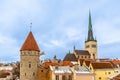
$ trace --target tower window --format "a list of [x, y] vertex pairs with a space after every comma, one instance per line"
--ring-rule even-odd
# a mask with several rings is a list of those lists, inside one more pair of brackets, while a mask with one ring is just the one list
[[35, 76], [35, 72], [33, 72], [33, 76]]
[[31, 64], [29, 62], [29, 68], [31, 68]]
[[40, 71], [43, 72], [43, 70]]
[[26, 77], [26, 72], [25, 75]]
[[93, 54], [93, 59], [95, 59], [95, 54]]
[[92, 45], [93, 48], [96, 48], [96, 45]]
[[89, 45], [87, 45], [86, 48], [89, 48]]

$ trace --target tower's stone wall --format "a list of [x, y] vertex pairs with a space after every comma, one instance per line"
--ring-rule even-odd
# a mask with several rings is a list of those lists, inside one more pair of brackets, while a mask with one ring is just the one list
[[90, 54], [90, 58], [93, 59], [97, 59], [98, 58], [97, 45], [97, 41], [88, 41], [86, 42], [85, 43], [85, 50], [88, 50]]
[[37, 76], [38, 76], [37, 73], [37, 68], [40, 63], [39, 59], [40, 53], [37, 51], [29, 51], [25, 50], [27, 51], [21, 51], [20, 60], [20, 80], [36, 80]]

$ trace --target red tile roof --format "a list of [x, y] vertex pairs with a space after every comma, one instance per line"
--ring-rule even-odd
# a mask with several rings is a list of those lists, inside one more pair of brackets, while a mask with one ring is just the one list
[[112, 62], [116, 65], [120, 65], [120, 60], [112, 60]]
[[120, 60], [103, 60], [100, 62], [110, 62], [114, 67], [115, 68], [119, 67], [120, 65]]
[[32, 32], [30, 32], [25, 41], [20, 50], [20, 51], [27, 50], [31, 50], [40, 51], [40, 50], [37, 44], [36, 40], [35, 40], [33, 35]]
[[109, 62], [93, 62], [91, 63], [94, 69], [109, 69], [114, 68], [112, 64]]
[[71, 67], [75, 65], [73, 64], [69, 61], [63, 61], [61, 65], [62, 66], [70, 66]]
[[90, 57], [90, 53], [86, 50], [74, 50], [77, 55], [89, 55]]
[[44, 62], [45, 69], [46, 68], [48, 68], [50, 66], [56, 66], [57, 64], [58, 63], [48, 62]]

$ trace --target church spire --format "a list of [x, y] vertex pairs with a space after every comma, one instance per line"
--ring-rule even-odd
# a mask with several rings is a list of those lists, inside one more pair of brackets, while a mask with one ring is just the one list
[[88, 31], [88, 36], [87, 41], [94, 41], [93, 33], [92, 28], [92, 27], [91, 14], [89, 10], [89, 18]]

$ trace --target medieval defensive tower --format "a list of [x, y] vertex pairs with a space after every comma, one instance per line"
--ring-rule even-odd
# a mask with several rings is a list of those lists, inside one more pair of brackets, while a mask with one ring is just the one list
[[37, 68], [40, 63], [39, 56], [40, 58], [40, 50], [36, 42], [36, 40], [35, 40], [33, 35], [31, 31], [30, 31], [25, 41], [20, 50], [20, 80], [36, 80], [37, 74]]

